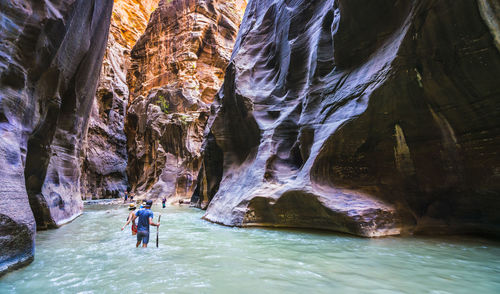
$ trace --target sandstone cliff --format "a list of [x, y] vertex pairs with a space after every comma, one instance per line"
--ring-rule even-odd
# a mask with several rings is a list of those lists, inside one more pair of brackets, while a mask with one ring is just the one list
[[33, 258], [35, 227], [42, 228], [58, 226], [69, 221], [81, 213], [82, 207], [80, 192], [80, 153], [105, 48], [113, 3], [111, 0], [15, 1], [0, 1], [0, 4], [0, 89], [0, 273], [28, 262]]
[[128, 163], [128, 174], [131, 187], [137, 194], [152, 197], [167, 196], [171, 200], [190, 197], [194, 188], [200, 164], [200, 152], [203, 132], [208, 116], [208, 105], [222, 84], [225, 69], [228, 64], [246, 2], [242, 0], [221, 1], [175, 0], [171, 1], [160, 1], [158, 9], [152, 15], [146, 31], [134, 47], [131, 54], [132, 62], [127, 79], [130, 91], [130, 101], [126, 122], [127, 145], [129, 158]]
[[222, 89], [216, 98], [206, 132], [202, 169], [192, 201], [202, 206], [210, 202], [205, 218], [226, 225], [249, 226], [285, 226], [329, 229], [364, 236], [380, 236], [404, 232], [439, 233], [500, 233], [500, 158], [498, 151], [500, 144], [500, 56], [498, 48], [498, 3], [494, 1], [447, 0], [443, 1], [428, 0], [412, 1], [326, 0], [316, 1], [254, 0], [248, 5]]
[[82, 169], [82, 194], [84, 198], [91, 199], [117, 197], [126, 190], [128, 184], [126, 171], [127, 161], [126, 138], [124, 131], [124, 124], [126, 109], [129, 93], [126, 81], [126, 76], [130, 61], [130, 51], [145, 29], [151, 12], [156, 8], [159, 0], [115, 0], [107, 46], [96, 96], [92, 107]]

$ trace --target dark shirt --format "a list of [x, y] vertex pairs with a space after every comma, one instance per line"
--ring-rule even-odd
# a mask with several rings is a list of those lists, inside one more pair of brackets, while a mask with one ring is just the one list
[[142, 210], [138, 210], [135, 214], [138, 218], [138, 220], [137, 227], [138, 231], [149, 231], [149, 218], [153, 218], [153, 212], [149, 209], [140, 209]]

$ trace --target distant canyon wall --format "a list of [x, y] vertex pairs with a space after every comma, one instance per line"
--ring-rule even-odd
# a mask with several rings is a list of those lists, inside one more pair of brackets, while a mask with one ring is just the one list
[[81, 214], [83, 206], [80, 193], [81, 159], [83, 140], [87, 126], [107, 40], [113, 1], [109, 0], [93, 0], [27, 1], [0, 1], [0, 8], [0, 91], [0, 273], [29, 262], [33, 259], [35, 230], [62, 225]]
[[125, 126], [127, 137], [128, 163], [128, 177], [131, 188], [140, 197], [167, 197], [172, 201], [191, 197], [196, 181], [201, 161], [200, 154], [203, 133], [209, 113], [209, 105], [222, 84], [225, 69], [228, 64], [246, 4], [244, 0], [221, 1], [217, 0], [202, 1], [198, 0], [175, 0], [171, 1], [160, 1], [158, 9], [153, 13], [144, 35], [139, 40], [131, 52], [131, 65], [128, 72], [127, 81], [130, 92], [130, 97]]
[[404, 233], [465, 233], [500, 234], [500, 96], [500, 69], [498, 1], [447, 0], [443, 1], [427, 0], [414, 1], [324, 0], [312, 1], [254, 0], [249, 2], [222, 88], [213, 105], [205, 136], [202, 167], [192, 202], [201, 207], [208, 206], [204, 219], [227, 225], [246, 226], [280, 226], [328, 229], [363, 236], [380, 236]]
[[129, 92], [126, 80], [127, 72], [130, 65], [130, 51], [145, 30], [151, 13], [157, 7], [159, 0], [115, 0], [113, 10], [107, 46], [98, 86], [89, 121], [89, 127], [85, 145], [82, 169], [82, 196], [87, 199], [96, 199], [118, 197], [128, 188], [128, 182], [126, 170], [127, 164], [127, 158], [126, 137], [124, 131], [124, 124]]

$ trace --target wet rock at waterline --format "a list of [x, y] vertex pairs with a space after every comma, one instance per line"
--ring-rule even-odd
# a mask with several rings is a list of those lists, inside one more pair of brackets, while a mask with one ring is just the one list
[[500, 53], [497, 47], [498, 17], [495, 1], [470, 1], [466, 0], [378, 1], [359, 0], [287, 1], [255, 0], [248, 5], [222, 89], [216, 98], [206, 132], [203, 162], [193, 202], [209, 204], [205, 219], [227, 225], [248, 226], [286, 226], [329, 229], [364, 236], [390, 235], [408, 231], [426, 233], [500, 233], [500, 158], [498, 151], [500, 144]]
[[131, 52], [131, 65], [127, 78], [130, 91], [130, 98], [125, 128], [127, 136], [128, 160], [128, 175], [131, 188], [140, 197], [169, 197], [169, 201], [178, 204], [178, 200], [191, 197], [196, 181], [200, 164], [200, 154], [203, 132], [208, 117], [209, 105], [222, 83], [225, 68], [228, 64], [246, 2], [242, 0], [218, 1], [173, 0], [161, 2], [158, 8], [153, 14], [146, 30]]
[[35, 227], [41, 229], [58, 226], [69, 221], [81, 213], [82, 205], [80, 190], [80, 158], [83, 139], [105, 49], [113, 1], [109, 0], [78, 0], [53, 2], [43, 1], [0, 1], [0, 26], [0, 113], [0, 273], [31, 260], [33, 256]]
[[126, 80], [127, 71], [130, 64], [130, 50], [145, 30], [150, 14], [157, 6], [158, 0], [124, 0], [115, 2], [112, 15], [109, 35], [96, 96], [93, 104], [89, 121], [89, 127], [84, 150], [84, 161], [82, 167], [82, 196], [86, 199], [97, 199], [119, 197], [127, 189], [128, 183], [126, 171], [127, 161], [126, 137], [124, 131], [124, 122], [129, 92]]

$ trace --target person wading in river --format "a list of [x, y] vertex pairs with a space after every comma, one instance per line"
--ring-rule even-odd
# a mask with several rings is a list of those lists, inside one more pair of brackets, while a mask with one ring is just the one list
[[133, 222], [132, 220], [134, 217], [135, 212], [136, 208], [136, 205], [132, 203], [132, 204], [129, 205], [129, 210], [130, 212], [128, 216], [126, 224], [121, 228], [122, 232], [126, 226], [131, 222], [132, 222], [132, 228], [131, 226], [132, 234], [132, 235], [136, 235], [137, 233], [137, 226], [135, 220]]
[[137, 240], [136, 247], [139, 247], [142, 241], [143, 247], [147, 247], [149, 240], [149, 227], [150, 225], [159, 227], [161, 225], [158, 223], [153, 223], [153, 213], [151, 210], [152, 200], [148, 200], [146, 203], [145, 208], [137, 211], [134, 215], [132, 221], [139, 217], [138, 224]]
[[164, 196], [162, 199], [162, 208], [165, 208], [166, 206], [166, 199]]

